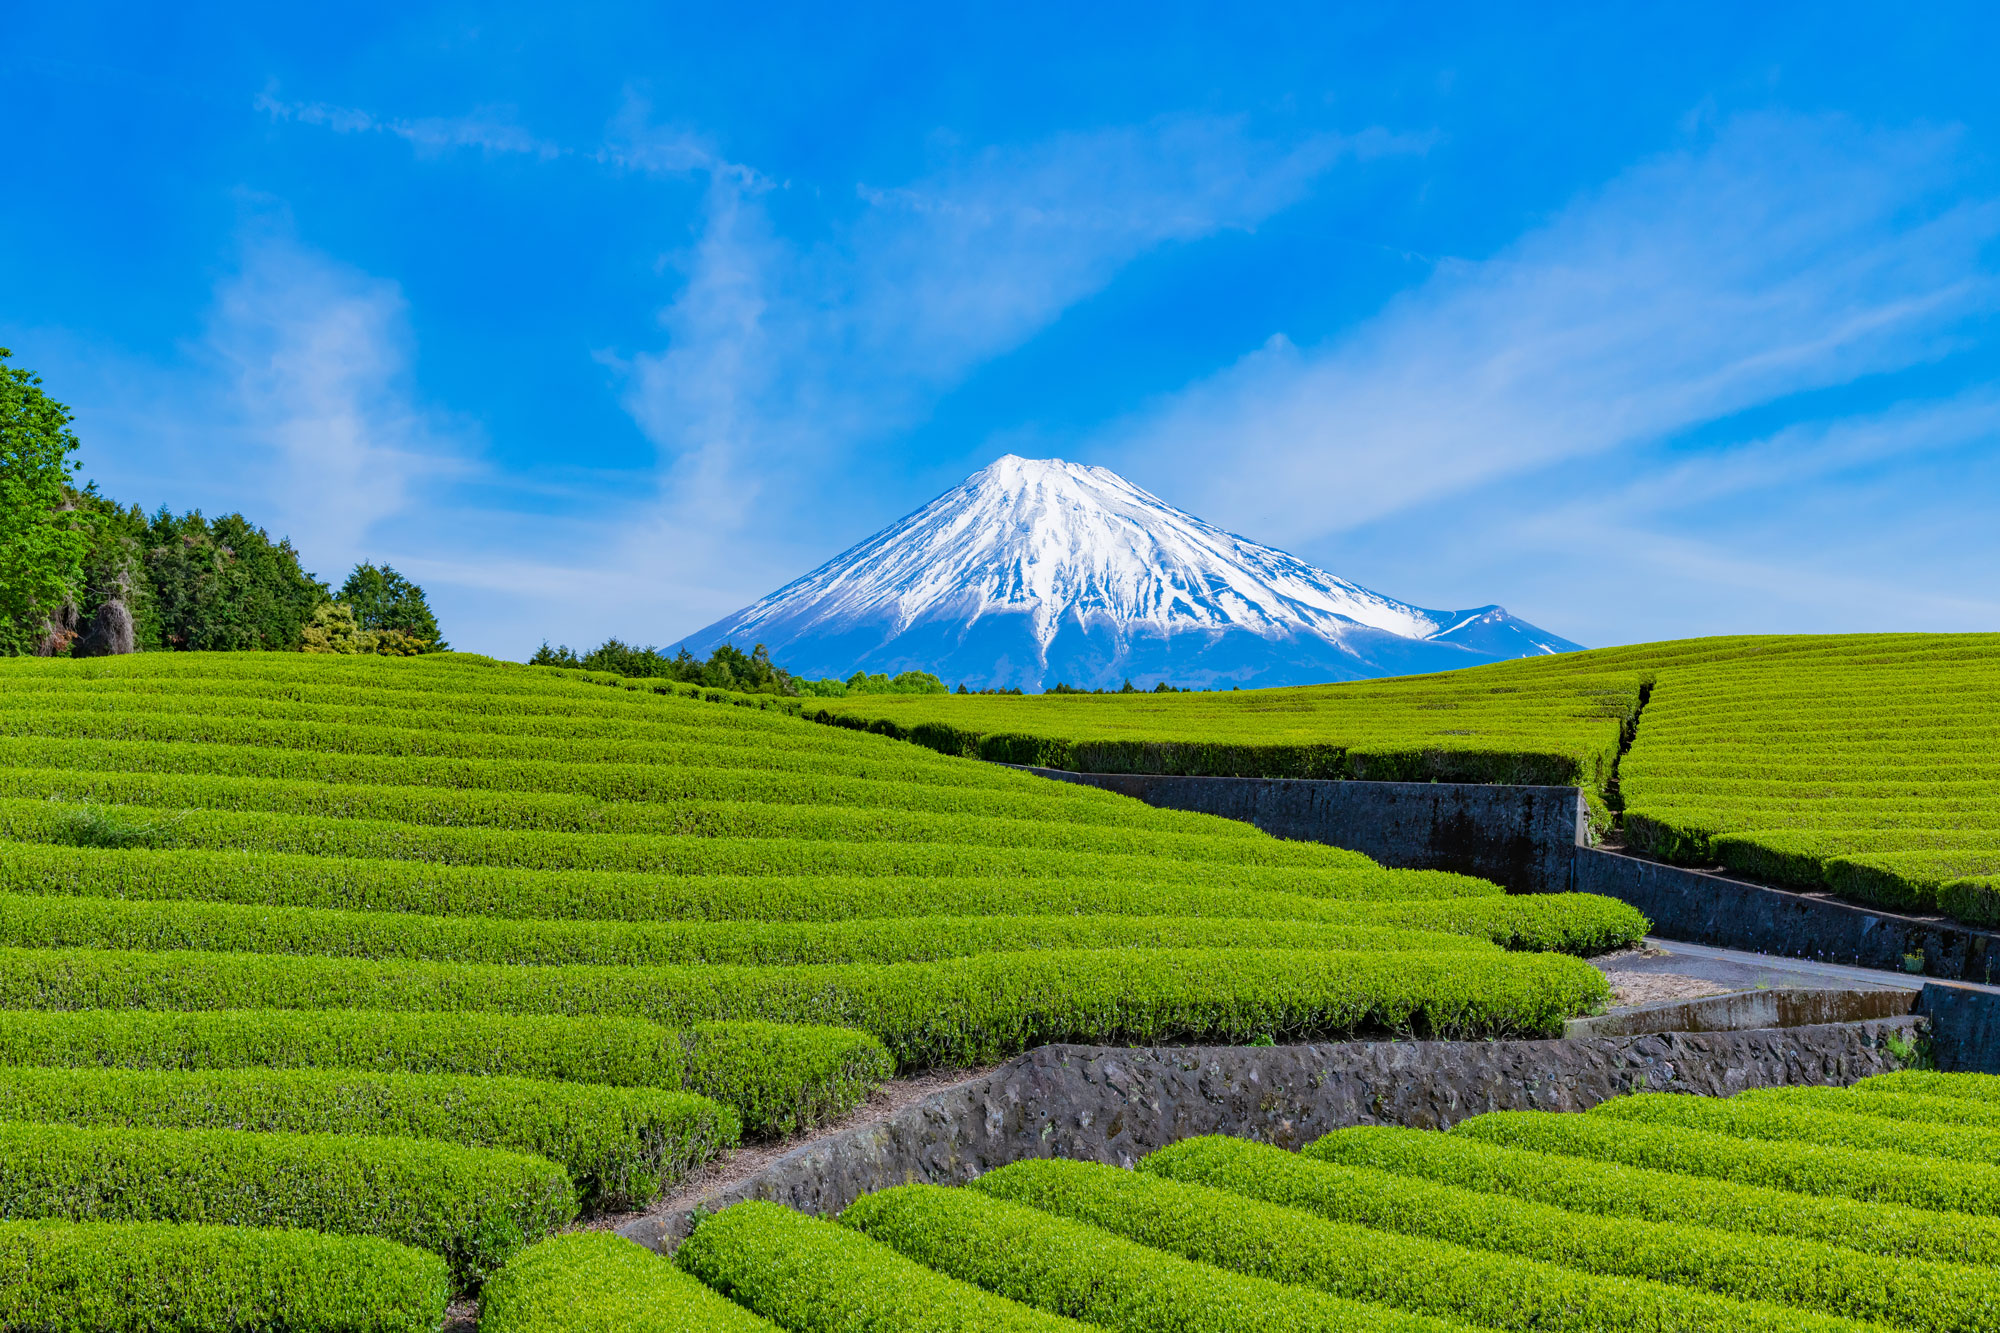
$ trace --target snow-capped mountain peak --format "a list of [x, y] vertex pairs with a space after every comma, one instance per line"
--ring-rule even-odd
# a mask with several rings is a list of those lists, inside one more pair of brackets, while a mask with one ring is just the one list
[[[698, 653], [720, 642], [767, 643], [777, 661], [809, 675], [916, 668], [975, 685], [1117, 684], [1124, 677], [1168, 678], [1179, 684], [1272, 684], [1390, 674], [1576, 646], [1515, 621], [1497, 606], [1445, 613], [1414, 607], [1348, 582], [1284, 553], [1240, 538], [1168, 504], [1103, 467], [1009, 455], [804, 577], [683, 641]], [[1371, 669], [1378, 639], [1433, 646], [1437, 664], [1411, 665], [1409, 651], [1392, 651], [1385, 669]], [[1452, 641], [1483, 620], [1480, 637], [1519, 637], [1519, 649], [1495, 653]]]

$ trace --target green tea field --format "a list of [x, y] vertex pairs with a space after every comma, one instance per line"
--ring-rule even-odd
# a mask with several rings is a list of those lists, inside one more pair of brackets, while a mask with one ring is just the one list
[[[1462, 875], [1386, 870], [1364, 858], [791, 716], [760, 701], [443, 655], [416, 658], [160, 653], [108, 659], [0, 660], [0, 1328], [436, 1329], [449, 1301], [487, 1289], [491, 1328], [560, 1328], [536, 1303], [676, 1275], [596, 1237], [545, 1239], [648, 1204], [691, 1170], [745, 1140], [785, 1137], [843, 1115], [894, 1073], [987, 1063], [1047, 1042], [1280, 1042], [1361, 1033], [1490, 1037], [1546, 1035], [1607, 999], [1604, 977], [1579, 957], [1631, 943], [1645, 922], [1621, 903], [1584, 896], [1513, 897]], [[645, 1327], [763, 1326], [734, 1312]], [[819, 1230], [771, 1241], [804, 1263]]]
[[490, 1284], [485, 1319], [492, 1329], [700, 1328], [840, 1333], [856, 1330], [1099, 1328], [1127, 1333], [1262, 1330], [1770, 1330], [1992, 1330], [2000, 1313], [2000, 1077], [1908, 1072], [1870, 1077], [1852, 1088], [1774, 1088], [1723, 1099], [1652, 1094], [1610, 1100], [1589, 1113], [1509, 1112], [1476, 1116], [1445, 1132], [1372, 1126], [1334, 1131], [1299, 1154], [1232, 1137], [1191, 1138], [1151, 1154], [1133, 1170], [1059, 1159], [1017, 1161], [959, 1188], [911, 1184], [865, 1196], [829, 1221], [763, 1203], [742, 1203], [700, 1223], [671, 1263], [614, 1236], [568, 1236], [539, 1244]]
[[1192, 694], [871, 697], [819, 702], [816, 717], [908, 738], [946, 752], [1084, 770], [1579, 785], [1603, 828], [1619, 825], [1630, 846], [1674, 861], [1725, 866], [1758, 879], [1991, 926], [2000, 917], [2000, 634], [1755, 637], [1689, 640], [1514, 661], [1447, 674], [1290, 689]]

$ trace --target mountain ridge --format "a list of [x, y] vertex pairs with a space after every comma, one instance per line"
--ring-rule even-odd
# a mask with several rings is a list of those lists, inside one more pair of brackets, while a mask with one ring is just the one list
[[1574, 650], [1578, 646], [1511, 616], [1497, 603], [1453, 612], [1421, 608], [1366, 589], [1278, 550], [1240, 537], [1168, 504], [1103, 467], [1008, 455], [809, 573], [676, 644], [704, 654], [718, 644], [763, 642], [789, 670], [808, 675], [920, 669], [975, 687], [1117, 686], [1123, 679], [1210, 687], [1295, 684], [1447, 669], [1503, 658]]

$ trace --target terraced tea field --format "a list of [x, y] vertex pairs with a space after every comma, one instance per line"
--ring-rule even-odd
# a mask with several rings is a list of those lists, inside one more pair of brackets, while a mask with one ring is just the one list
[[800, 1333], [956, 1329], [1238, 1332], [1242, 1330], [1770, 1330], [1992, 1330], [2000, 1313], [2000, 1077], [1907, 1072], [1870, 1078], [1851, 1088], [1779, 1088], [1719, 1099], [1652, 1094], [1612, 1100], [1585, 1114], [1518, 1112], [1478, 1115], [1445, 1132], [1367, 1126], [1333, 1132], [1298, 1154], [1241, 1139], [1193, 1138], [1154, 1153], [1132, 1170], [1064, 1160], [1019, 1161], [958, 1188], [912, 1184], [861, 1198], [835, 1220], [813, 1219], [768, 1203], [744, 1203], [701, 1222], [671, 1263], [614, 1236], [569, 1236], [538, 1245], [490, 1285], [485, 1320], [493, 1329], [787, 1329]]
[[1573, 784], [1583, 789], [1602, 828], [1619, 823], [1633, 847], [1684, 864], [1717, 864], [1772, 883], [1831, 891], [1903, 911], [1940, 912], [1981, 925], [2000, 925], [2000, 635], [1858, 635], [1688, 640], [1517, 661], [1439, 675], [1295, 689], [1197, 694], [882, 697], [823, 701], [816, 716], [906, 737], [945, 752], [1088, 770]]
[[[1358, 855], [1072, 787], [685, 688], [654, 689], [449, 655], [409, 659], [160, 653], [102, 661], [0, 661], [0, 1272], [0, 1326], [30, 1328], [435, 1329], [449, 1299], [486, 1288], [491, 1327], [545, 1328], [589, 1294], [676, 1275], [596, 1237], [544, 1238], [637, 1207], [740, 1140], [788, 1135], [846, 1113], [893, 1073], [988, 1062], [1046, 1042], [1281, 1041], [1372, 1032], [1474, 1036], [1544, 1035], [1606, 999], [1602, 975], [1575, 956], [1629, 943], [1644, 923], [1620, 903], [1581, 896], [1514, 898], [1461, 875], [1386, 870]], [[691, 1316], [687, 1327], [763, 1326], [739, 1312]]]

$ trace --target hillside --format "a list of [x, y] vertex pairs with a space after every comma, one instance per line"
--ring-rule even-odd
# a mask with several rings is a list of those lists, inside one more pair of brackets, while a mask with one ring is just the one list
[[903, 736], [946, 752], [1071, 769], [1396, 780], [1574, 784], [1584, 789], [1600, 830], [1616, 830], [1635, 848], [1688, 864], [1717, 864], [1785, 885], [1823, 889], [1905, 910], [1940, 911], [1980, 925], [2000, 922], [2000, 758], [2000, 634], [1722, 637], [1622, 647], [1476, 667], [1461, 672], [1292, 689], [1164, 695], [832, 699], [809, 711], [820, 719]]
[[14, 1243], [150, 1272], [127, 1292], [292, 1313], [244, 1327], [432, 1328], [447, 1293], [474, 1291], [524, 1246], [582, 1219], [642, 1207], [690, 1170], [743, 1140], [779, 1138], [845, 1113], [894, 1072], [985, 1063], [1042, 1043], [1293, 1040], [1371, 1032], [1481, 1036], [1549, 1033], [1606, 997], [1602, 975], [1574, 956], [1629, 943], [1645, 923], [1622, 904], [1583, 896], [1519, 899], [1462, 875], [1384, 870], [1361, 856], [796, 719], [774, 698], [551, 671], [450, 654], [404, 659], [194, 653], [0, 662], [0, 1139]]

